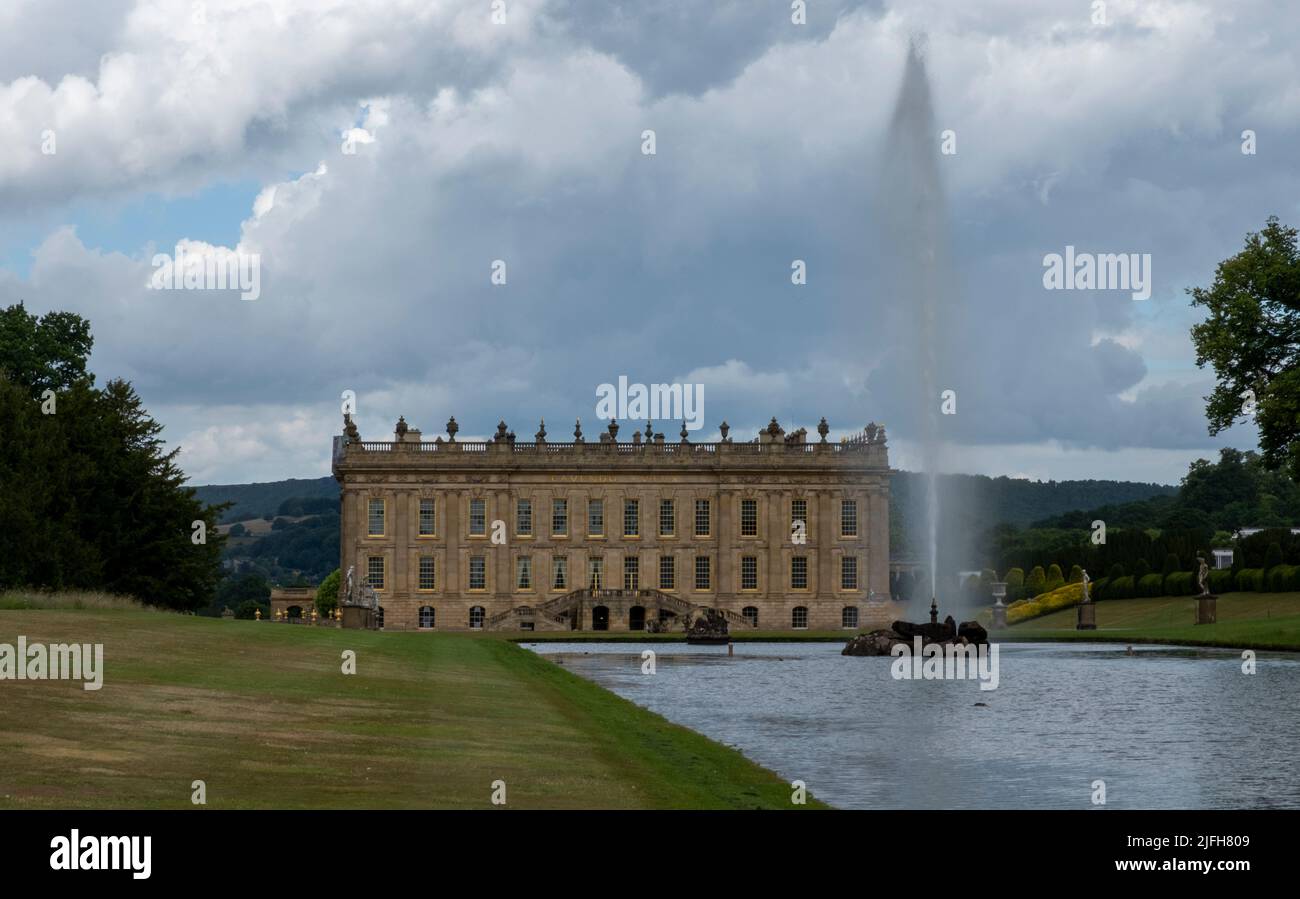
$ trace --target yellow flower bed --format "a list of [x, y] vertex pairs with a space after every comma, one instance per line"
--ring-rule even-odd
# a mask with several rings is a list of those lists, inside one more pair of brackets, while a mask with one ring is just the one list
[[1042, 594], [1029, 601], [1015, 603], [1008, 607], [1007, 618], [1008, 624], [1011, 625], [1079, 604], [1082, 598], [1082, 582], [1068, 584], [1053, 591]]

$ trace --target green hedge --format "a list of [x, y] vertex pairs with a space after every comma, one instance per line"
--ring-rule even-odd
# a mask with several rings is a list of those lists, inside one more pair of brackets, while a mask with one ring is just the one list
[[1157, 597], [1163, 595], [1164, 591], [1163, 578], [1161, 574], [1150, 573], [1143, 576], [1138, 580], [1136, 587], [1136, 595], [1140, 597]]
[[1263, 569], [1249, 569], [1243, 568], [1237, 572], [1234, 587], [1239, 591], [1263, 592], [1265, 588], [1265, 573]]
[[1134, 598], [1135, 594], [1135, 586], [1133, 576], [1125, 576], [1112, 579], [1107, 586], [1105, 599], [1127, 599]]
[[1174, 596], [1188, 596], [1199, 592], [1193, 572], [1179, 571], [1168, 574], [1164, 579], [1164, 587], [1165, 595]]
[[1232, 592], [1236, 587], [1234, 573], [1229, 569], [1224, 569], [1220, 570], [1211, 570], [1209, 577], [1209, 588], [1212, 593], [1218, 594]]

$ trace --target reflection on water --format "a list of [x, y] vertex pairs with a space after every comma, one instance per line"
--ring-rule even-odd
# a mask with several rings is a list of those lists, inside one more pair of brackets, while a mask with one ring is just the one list
[[[1255, 676], [1243, 675], [1238, 652], [1139, 645], [1131, 656], [1118, 644], [1001, 644], [999, 689], [981, 692], [976, 681], [894, 680], [888, 673], [892, 658], [843, 658], [840, 643], [738, 643], [731, 658], [726, 648], [667, 644], [525, 644], [620, 695], [738, 750], [788, 780], [803, 780], [814, 795], [836, 806], [855, 808], [1089, 808], [1094, 780], [1105, 780], [1108, 808], [1219, 808], [1300, 807], [1300, 658], [1262, 654]], [[641, 674], [643, 649], [657, 652], [657, 674]]]

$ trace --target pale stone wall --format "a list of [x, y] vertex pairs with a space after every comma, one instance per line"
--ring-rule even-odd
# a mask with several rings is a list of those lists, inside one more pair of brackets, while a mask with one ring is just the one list
[[[384, 585], [377, 590], [386, 629], [417, 629], [421, 606], [432, 607], [436, 629], [469, 629], [472, 607], [482, 607], [485, 619], [520, 606], [535, 606], [588, 584], [588, 562], [596, 554], [604, 559], [604, 587], [624, 588], [624, 558], [638, 558], [640, 588], [660, 588], [660, 557], [674, 557], [676, 584], [664, 592], [698, 605], [740, 612], [756, 607], [760, 629], [791, 629], [794, 608], [806, 607], [809, 629], [840, 629], [844, 607], [857, 607], [860, 625], [887, 615], [889, 586], [888, 461], [884, 435], [847, 444], [659, 443], [520, 444], [502, 439], [485, 443], [423, 442], [348, 443], [335, 449], [334, 471], [341, 485], [342, 567], [355, 566], [358, 585], [366, 578], [371, 557], [384, 560]], [[791, 502], [797, 499], [807, 501], [807, 545], [791, 543]], [[604, 534], [588, 534], [587, 505], [592, 498], [604, 501]], [[623, 536], [624, 500], [639, 500], [639, 536]], [[841, 535], [841, 500], [857, 501], [857, 535]], [[435, 502], [436, 533], [418, 534], [420, 499]], [[469, 534], [470, 502], [484, 500], [487, 525], [484, 535]], [[712, 521], [707, 536], [695, 535], [695, 501], [709, 500]], [[369, 500], [384, 500], [384, 534], [368, 534]], [[551, 532], [553, 499], [567, 499], [568, 525], [565, 534]], [[610, 630], [627, 630], [630, 601], [610, 603]], [[675, 502], [675, 533], [659, 535], [660, 500]], [[518, 533], [516, 512], [518, 499], [532, 501], [532, 534]], [[756, 502], [757, 535], [741, 534], [742, 501]], [[791, 588], [791, 564], [795, 556], [807, 557], [807, 588]], [[857, 588], [844, 588], [841, 582], [841, 559], [857, 558]], [[708, 588], [695, 588], [696, 557], [708, 556], [711, 576]], [[420, 587], [420, 557], [433, 559], [435, 583], [431, 590]], [[532, 585], [521, 589], [515, 580], [520, 556], [531, 560]], [[756, 558], [757, 587], [742, 586], [743, 558]], [[470, 587], [471, 559], [483, 559], [485, 582], [481, 590]], [[563, 589], [553, 587], [556, 557], [566, 557], [569, 577]], [[507, 540], [502, 546], [491, 541], [493, 520], [505, 521]]]

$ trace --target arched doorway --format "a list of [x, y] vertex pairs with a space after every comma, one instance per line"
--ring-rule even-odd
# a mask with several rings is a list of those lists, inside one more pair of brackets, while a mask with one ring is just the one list
[[642, 631], [645, 627], [645, 617], [646, 611], [643, 606], [634, 606], [629, 609], [629, 630], [634, 631]]
[[286, 614], [289, 619], [298, 619], [302, 617], [303, 613], [302, 607], [297, 605], [287, 607]]
[[609, 608], [603, 605], [599, 605], [592, 608], [592, 630], [597, 631], [607, 631], [609, 628]]

